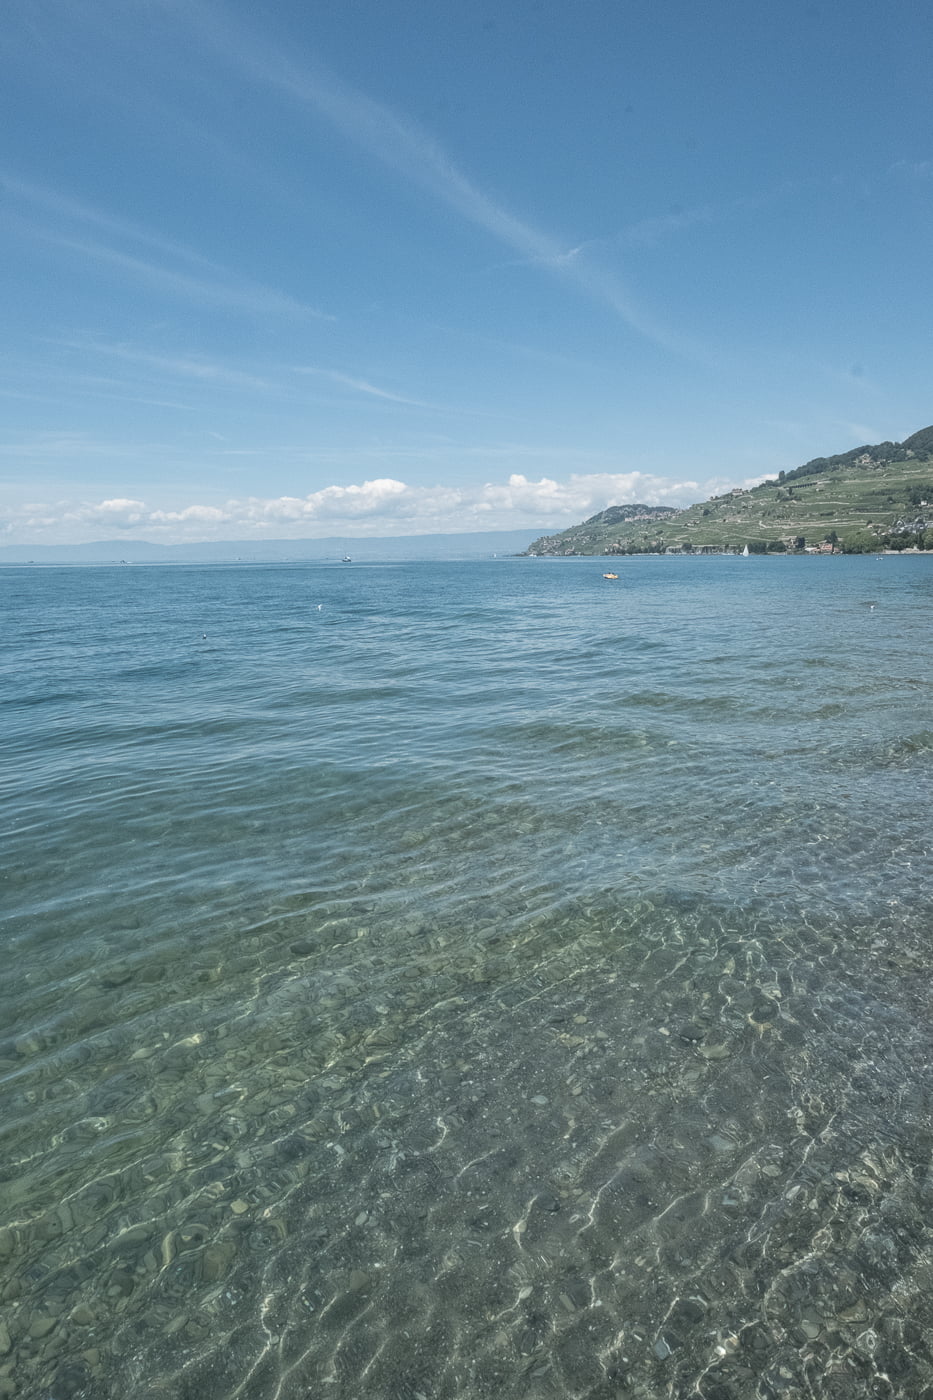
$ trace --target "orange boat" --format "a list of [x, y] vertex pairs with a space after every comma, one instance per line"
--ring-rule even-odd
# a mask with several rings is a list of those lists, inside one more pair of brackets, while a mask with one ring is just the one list
[[619, 578], [618, 574], [614, 573], [605, 573], [601, 576], [605, 579], [614, 580]]

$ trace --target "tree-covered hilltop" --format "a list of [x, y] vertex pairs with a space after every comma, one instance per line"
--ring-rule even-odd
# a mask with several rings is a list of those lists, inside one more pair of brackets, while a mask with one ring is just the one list
[[612, 506], [578, 525], [535, 541], [526, 552], [530, 555], [615, 555], [624, 553], [741, 551], [746, 545], [752, 553], [812, 550], [852, 553], [908, 548], [933, 549], [933, 426], [918, 431], [901, 443], [889, 442], [857, 448], [831, 457], [817, 458], [749, 490], [737, 489], [683, 510], [634, 504]]
[[615, 536], [617, 526], [649, 523], [651, 529], [656, 531], [659, 522], [664, 522], [680, 514], [675, 508], [635, 504], [613, 505], [582, 522], [556, 535], [544, 537], [534, 542], [525, 553], [530, 554], [590, 555], [611, 552], [604, 547], [608, 535]]

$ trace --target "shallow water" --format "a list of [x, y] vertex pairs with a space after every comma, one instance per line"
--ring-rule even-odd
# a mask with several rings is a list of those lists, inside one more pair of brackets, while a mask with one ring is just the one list
[[618, 562], [619, 582], [605, 583], [599, 560], [243, 568], [3, 569], [6, 628], [0, 683], [4, 736], [4, 976], [0, 985], [0, 1396], [153, 1400], [536, 1397], [933, 1397], [933, 1136], [930, 962], [933, 570], [928, 559], [639, 559]]

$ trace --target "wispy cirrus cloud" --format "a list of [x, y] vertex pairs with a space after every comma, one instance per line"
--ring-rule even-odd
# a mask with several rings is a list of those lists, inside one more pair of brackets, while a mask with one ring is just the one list
[[0, 190], [5, 197], [42, 211], [60, 221], [90, 226], [113, 237], [129, 240], [218, 274], [227, 272], [220, 265], [175, 241], [167, 239], [133, 222], [103, 211], [59, 191], [22, 179], [8, 170], [0, 170]]
[[162, 379], [187, 381], [190, 385], [213, 386], [218, 388], [302, 398], [301, 379], [309, 377], [384, 403], [447, 412], [468, 412], [435, 404], [379, 386], [360, 376], [321, 366], [297, 365], [273, 366], [271, 374], [257, 375], [217, 359], [191, 354], [163, 354], [130, 344], [94, 338], [75, 338], [59, 337], [45, 342], [86, 355], [92, 354], [116, 360], [151, 373]]
[[687, 207], [676, 207], [665, 214], [651, 215], [635, 221], [617, 232], [587, 239], [550, 259], [536, 259], [540, 264], [558, 267], [570, 263], [590, 249], [630, 249], [654, 246], [669, 238], [694, 228], [725, 223], [745, 214], [764, 209], [797, 193], [800, 188], [800, 181], [783, 181], [773, 187], [719, 204], [706, 203]]
[[[215, 304], [254, 315], [277, 315], [299, 320], [335, 320], [333, 316], [279, 291], [242, 276], [175, 241], [56, 191], [25, 181], [5, 171], [0, 171], [0, 191], [5, 197], [7, 222], [18, 223], [29, 235], [88, 259], [118, 269], [134, 280], [142, 280], [186, 302]], [[161, 262], [114, 245], [120, 243], [161, 256]], [[88, 228], [109, 237], [110, 243], [87, 237]]]
[[92, 339], [77, 339], [59, 338], [50, 343], [85, 354], [92, 353], [129, 363], [170, 378], [239, 391], [245, 390], [262, 393], [277, 392], [280, 386], [274, 381], [201, 356], [178, 354], [167, 355], [151, 352], [129, 344]]
[[407, 181], [487, 233], [529, 262], [534, 262], [577, 285], [585, 293], [620, 316], [634, 331], [665, 348], [693, 358], [704, 356], [702, 349], [639, 306], [619, 276], [579, 256], [588, 244], [567, 248], [566, 243], [518, 216], [465, 175], [441, 144], [424, 128], [331, 73], [316, 59], [302, 65], [254, 31], [245, 29], [227, 12], [209, 4], [160, 0], [182, 22], [192, 24], [215, 53], [240, 74], [325, 119], [343, 137]]
[[259, 316], [282, 315], [294, 318], [333, 320], [333, 317], [274, 290], [239, 280], [223, 280], [206, 278], [167, 268], [98, 243], [79, 240], [45, 232], [40, 235], [49, 243], [75, 252], [87, 258], [116, 268], [186, 301], [213, 304]]
[[889, 168], [888, 173], [907, 178], [924, 181], [933, 178], [933, 160], [929, 159], [914, 160], [900, 159], [892, 164]]
[[357, 392], [391, 402], [421, 408], [427, 408], [432, 406], [422, 401], [405, 396], [378, 387], [363, 379], [354, 377], [338, 371], [312, 366], [294, 366], [294, 373], [323, 378], [330, 382]]
[[0, 439], [0, 459], [4, 459], [14, 467], [20, 465], [28, 470], [35, 468], [61, 468], [68, 470], [76, 464], [111, 462], [129, 462], [151, 456], [153, 452], [166, 451], [166, 445], [149, 442], [120, 440], [77, 430], [47, 430]]
[[[150, 407], [163, 408], [185, 412], [194, 412], [194, 405], [169, 399], [148, 397], [119, 390], [119, 386], [109, 389], [103, 386], [101, 381], [95, 382], [92, 378], [75, 376], [68, 387], [75, 394], [85, 398], [103, 399], [124, 404], [132, 403]], [[62, 389], [55, 393], [40, 394], [0, 388], [0, 398], [52, 405], [60, 408], [62, 403]]]
[[686, 229], [715, 222], [717, 217], [716, 211], [709, 204], [693, 208], [675, 211], [668, 214], [644, 218], [627, 227], [618, 237], [616, 241], [626, 246], [647, 246], [652, 245], [673, 234], [679, 233]]
[[783, 180], [767, 188], [717, 204], [709, 203], [685, 207], [675, 207], [665, 214], [647, 217], [634, 222], [623, 229], [609, 241], [623, 247], [652, 246], [667, 238], [696, 227], [720, 224], [734, 220], [741, 216], [760, 211], [787, 200], [801, 191], [801, 182], [796, 180]]

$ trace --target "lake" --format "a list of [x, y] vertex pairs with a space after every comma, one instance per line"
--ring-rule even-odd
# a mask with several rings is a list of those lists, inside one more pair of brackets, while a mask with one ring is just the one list
[[475, 1400], [479, 1397], [705, 1397], [933, 1397], [933, 997], [931, 993], [933, 569], [930, 558], [642, 558], [613, 562], [521, 559], [460, 563], [3, 569], [3, 967], [0, 1006], [0, 1396], [71, 1400]]

